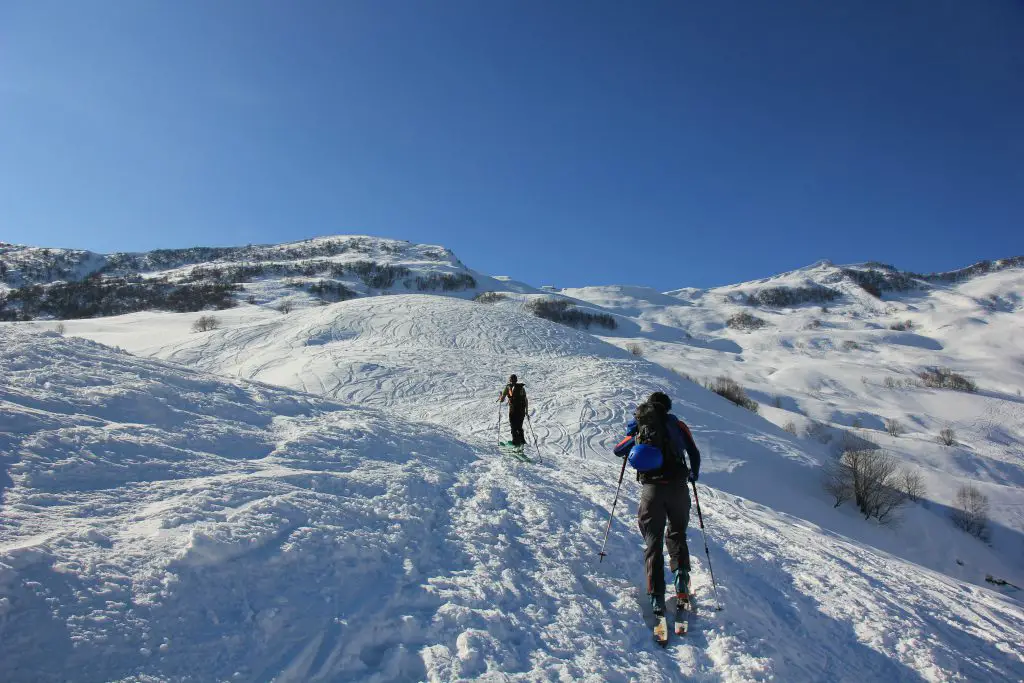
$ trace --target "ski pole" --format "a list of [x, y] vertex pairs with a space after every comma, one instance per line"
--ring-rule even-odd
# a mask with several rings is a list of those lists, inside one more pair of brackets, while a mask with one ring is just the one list
[[538, 462], [543, 463], [542, 457], [537, 440], [535, 433], [532, 427], [532, 422], [529, 415], [528, 411], [526, 417], [529, 426], [534, 443], [536, 452], [537, 452]]
[[699, 498], [695, 482], [691, 481], [691, 485], [693, 489], [695, 499], [699, 522], [703, 537], [705, 550], [708, 562], [709, 572], [711, 577], [717, 605], [717, 610], [721, 611], [722, 608], [717, 589], [717, 585], [715, 580], [711, 563], [705, 527], [699, 502]]
[[502, 413], [501, 406], [499, 404], [498, 409], [497, 433], [498, 442], [501, 443], [501, 421]]
[[606, 554], [604, 551], [608, 538], [613, 517], [623, 478], [626, 465], [628, 459], [623, 456], [623, 463], [618, 481], [615, 497], [614, 499], [604, 537], [599, 555], [600, 556], [599, 563], [603, 561], [603, 559]]

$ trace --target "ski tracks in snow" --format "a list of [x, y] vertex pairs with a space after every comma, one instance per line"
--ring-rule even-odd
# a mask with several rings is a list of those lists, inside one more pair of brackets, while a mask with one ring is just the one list
[[[174, 636], [187, 642], [189, 631], [212, 643], [196, 661], [220, 662], [218, 671], [230, 676], [240, 653], [258, 653], [238, 675], [244, 680], [662, 680], [1021, 680], [1024, 632], [1019, 604], [922, 569], [752, 501], [705, 488], [702, 500], [725, 611], [714, 612], [697, 529], [690, 532], [699, 610], [689, 635], [659, 649], [644, 622], [642, 543], [635, 522], [639, 486], [626, 476], [603, 564], [597, 555], [614, 492], [619, 463], [608, 455], [633, 407], [653, 389], [668, 387], [696, 431], [711, 477], [758, 492], [771, 477], [793, 477], [795, 483], [772, 487], [781, 507], [801, 488], [809, 456], [758, 419], [623, 351], [552, 323], [443, 297], [395, 297], [358, 300], [199, 336], [155, 352], [158, 356], [224, 374], [325, 393], [341, 401], [387, 412], [341, 411], [349, 425], [335, 434], [325, 424], [275, 441], [274, 466], [290, 468], [266, 503], [240, 502], [238, 511], [205, 512], [211, 501], [190, 500], [206, 518], [174, 517], [164, 531], [208, 523], [182, 566], [196, 596], [174, 591], [166, 602], [181, 601], [163, 617], [183, 620]], [[494, 445], [495, 400], [510, 371], [527, 382], [535, 431], [550, 463], [529, 465], [499, 455]], [[174, 649], [160, 672], [175, 676], [196, 662], [173, 658]], [[373, 462], [369, 470], [330, 453], [338, 449]], [[802, 496], [798, 508], [815, 511], [822, 502]], [[240, 552], [249, 536], [264, 550]]]

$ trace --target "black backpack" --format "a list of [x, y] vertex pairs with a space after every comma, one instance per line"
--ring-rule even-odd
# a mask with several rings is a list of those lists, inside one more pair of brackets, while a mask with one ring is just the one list
[[510, 409], [517, 412], [526, 410], [527, 406], [527, 398], [524, 384], [518, 383], [511, 387], [509, 401]]
[[677, 452], [667, 432], [667, 411], [660, 403], [646, 402], [639, 405], [634, 414], [637, 424], [637, 431], [634, 437], [634, 444], [648, 444], [656, 447], [662, 452], [663, 464], [661, 468], [650, 472], [638, 473], [638, 479], [654, 480], [667, 478], [678, 475], [681, 468], [685, 473], [686, 467], [682, 459], [682, 454]]
[[634, 414], [637, 424], [637, 432], [633, 439], [635, 444], [647, 444], [657, 447], [665, 457], [672, 455], [671, 444], [667, 434], [665, 425], [667, 412], [660, 404], [646, 402], [639, 405]]

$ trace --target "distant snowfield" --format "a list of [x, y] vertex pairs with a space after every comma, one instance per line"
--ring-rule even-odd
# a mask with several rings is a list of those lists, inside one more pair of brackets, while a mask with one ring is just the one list
[[[727, 291], [661, 294], [640, 288], [594, 288], [561, 292], [620, 316], [619, 330], [600, 338], [527, 315], [520, 303], [533, 292], [519, 285], [508, 302], [490, 305], [425, 294], [374, 296], [282, 314], [254, 305], [218, 312], [219, 330], [191, 333], [196, 314], [146, 314], [66, 322], [68, 336], [40, 333], [46, 322], [0, 326], [0, 680], [707, 680], [711, 681], [1020, 680], [1024, 677], [1024, 614], [1019, 591], [994, 592], [983, 579], [989, 573], [1024, 586], [1021, 417], [1014, 387], [1021, 379], [1020, 270], [997, 273], [925, 295], [880, 302], [852, 290], [826, 314], [808, 305], [783, 314], [757, 310], [773, 327], [749, 334], [725, 329], [724, 318], [748, 307], [726, 301]], [[603, 564], [596, 558], [620, 468], [608, 452], [635, 405], [654, 389], [666, 389], [694, 432], [705, 458], [700, 493], [723, 611], [716, 611], [699, 529], [689, 532], [699, 610], [688, 635], [659, 650], [646, 627], [641, 540], [634, 524], [639, 488], [627, 472]], [[813, 418], [841, 425], [858, 418], [872, 437], [927, 474], [929, 505], [910, 505], [897, 529], [877, 528], [848, 507], [833, 509], [818, 482], [832, 445], [788, 434], [777, 425]], [[510, 371], [526, 381], [541, 463], [525, 464], [497, 452], [498, 392]], [[990, 547], [952, 528], [944, 511], [959, 480], [983, 484], [998, 524]], [[885, 389], [885, 376], [944, 363], [979, 380], [980, 394]], [[705, 378], [728, 373], [753, 390], [768, 421], [732, 405], [665, 368]], [[948, 449], [934, 443], [933, 431], [953, 423], [963, 447]], [[897, 440], [882, 434], [879, 416], [902, 418], [910, 432]], [[877, 329], [879, 317], [915, 321], [911, 333]], [[643, 358], [617, 347], [640, 343]], [[860, 349], [842, 351], [845, 339], [859, 339]], [[809, 268], [789, 278], [819, 277]]]

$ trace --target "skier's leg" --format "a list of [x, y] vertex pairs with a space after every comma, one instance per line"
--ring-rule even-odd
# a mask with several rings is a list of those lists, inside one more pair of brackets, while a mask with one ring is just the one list
[[511, 412], [509, 417], [511, 426], [512, 436], [512, 443], [515, 445], [524, 445], [526, 442], [523, 426], [525, 418], [525, 412], [517, 412], [519, 411], [512, 413]]
[[670, 568], [673, 574], [677, 593], [688, 593], [689, 587], [690, 559], [686, 535], [691, 505], [688, 488], [685, 480], [675, 484], [668, 484], [664, 485], [665, 490], [668, 527], [666, 542], [669, 554]]
[[664, 597], [665, 587], [663, 547], [666, 516], [666, 510], [659, 490], [662, 486], [655, 484], [645, 484], [642, 491], [638, 513], [638, 525], [645, 542], [645, 566], [647, 582], [647, 591], [650, 596], [656, 614], [664, 611]]

